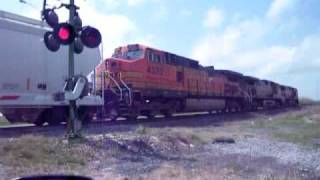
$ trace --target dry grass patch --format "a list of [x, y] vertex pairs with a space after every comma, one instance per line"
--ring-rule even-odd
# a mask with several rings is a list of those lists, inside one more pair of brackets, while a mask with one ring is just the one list
[[57, 167], [62, 168], [72, 169], [76, 168], [80, 166], [85, 166], [88, 161], [94, 156], [94, 151], [88, 146], [84, 144], [74, 144], [72, 145], [63, 143], [60, 139], [37, 136], [27, 135], [29, 136], [24, 136], [17, 139], [10, 139], [6, 141], [1, 143], [0, 148], [1, 157], [0, 158], [0, 163], [6, 165], [16, 167], [32, 167], [36, 168], [45, 167]]
[[186, 169], [180, 166], [174, 164], [164, 163], [158, 168], [145, 175], [142, 175], [136, 178], [132, 178], [134, 179], [145, 180], [143, 179], [154, 180], [171, 179], [180, 180], [184, 180], [199, 179], [203, 180], [222, 179], [241, 179], [238, 175], [231, 173], [225, 170], [221, 170], [202, 168], [198, 168]]
[[3, 117], [0, 116], [0, 127], [2, 125], [6, 125], [11, 124], [7, 121], [9, 120], [7, 120]]
[[292, 114], [285, 117], [278, 118], [271, 120], [265, 120], [259, 121], [255, 123], [254, 127], [259, 128], [269, 129], [272, 135], [277, 138], [287, 141], [313, 147], [320, 147], [320, 114], [316, 114], [315, 112], [308, 112], [306, 113], [298, 114], [294, 115]]
[[140, 135], [144, 135], [161, 136], [163, 135], [172, 137], [189, 144], [201, 145], [203, 144], [212, 143], [214, 139], [223, 137], [232, 138], [236, 138], [242, 136], [242, 135], [243, 134], [232, 131], [226, 131], [225, 129], [213, 128], [196, 128], [176, 127], [156, 128], [146, 127], [142, 125], [140, 125], [136, 130], [135, 132]]

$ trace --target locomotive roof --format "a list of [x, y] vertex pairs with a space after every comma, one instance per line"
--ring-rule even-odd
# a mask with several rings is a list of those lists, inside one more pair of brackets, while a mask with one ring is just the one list
[[248, 81], [258, 81], [261, 80], [255, 77], [249, 76], [244, 76], [244, 79]]
[[246, 81], [248, 83], [253, 85], [254, 84], [259, 81], [261, 80], [255, 77], [249, 76], [243, 76], [244, 81]]
[[177, 66], [181, 66], [188, 67], [192, 68], [197, 69], [201, 66], [197, 60], [195, 60], [171, 53], [166, 51], [160, 50], [143, 45], [139, 44], [131, 44], [123, 47], [135, 46], [145, 50], [148, 49], [155, 51], [161, 52], [165, 53], [166, 58], [170, 59], [169, 64], [171, 64]]
[[243, 74], [233, 71], [229, 70], [215, 70], [216, 73], [225, 75], [231, 77], [243, 77]]
[[243, 74], [233, 71], [227, 70], [215, 70], [211, 73], [209, 73], [210, 75], [219, 74], [224, 76], [230, 80], [233, 81], [239, 81], [240, 79], [240, 82], [243, 78]]
[[207, 67], [203, 67], [207, 72], [209, 76], [211, 76], [215, 74], [215, 71], [214, 66], [205, 66]]
[[139, 44], [129, 44], [125, 46], [121, 46], [115, 49], [130, 49], [134, 50], [138, 49], [147, 50], [151, 50], [157, 52], [163, 53], [164, 54], [166, 59], [166, 63], [171, 65], [178, 66], [182, 66], [197, 69], [201, 66], [198, 61], [188, 58], [171, 53], [166, 51], [160, 50], [154, 48]]

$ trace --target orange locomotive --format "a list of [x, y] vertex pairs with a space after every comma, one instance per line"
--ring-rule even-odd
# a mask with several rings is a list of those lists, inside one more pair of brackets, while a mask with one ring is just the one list
[[[206, 67], [200, 65], [197, 61], [170, 53], [137, 44], [116, 48], [114, 54], [96, 67], [96, 90], [100, 93], [104, 95], [105, 103], [105, 112], [113, 119], [119, 116], [134, 118], [140, 115], [151, 117], [157, 114], [163, 114], [169, 117], [173, 112], [207, 111], [214, 111], [218, 112], [255, 109], [266, 105], [265, 101], [274, 101], [271, 105], [297, 104], [297, 94], [296, 89], [287, 87], [292, 95], [286, 99], [282, 97], [275, 97], [280, 93], [275, 93], [267, 97], [257, 97], [257, 91], [259, 86], [260, 80], [256, 78], [245, 76], [236, 72], [225, 70], [215, 70], [212, 66]], [[281, 89], [280, 85], [272, 82], [272, 84], [277, 86], [270, 89]], [[282, 94], [290, 94], [289, 92]]]

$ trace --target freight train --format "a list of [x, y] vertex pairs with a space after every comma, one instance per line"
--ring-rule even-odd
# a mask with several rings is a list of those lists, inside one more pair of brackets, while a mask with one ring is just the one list
[[[112, 120], [122, 117], [133, 119], [140, 115], [152, 117], [158, 114], [169, 116], [177, 112], [191, 112], [198, 111], [219, 112], [242, 111], [254, 110], [260, 108], [271, 108], [298, 105], [298, 94], [296, 89], [269, 81], [243, 75], [243, 74], [227, 70], [216, 70], [213, 66], [205, 67], [194, 60], [163, 51], [137, 44], [127, 45], [116, 49], [110, 59], [102, 60], [99, 49], [85, 49], [83, 53], [75, 56], [75, 71], [77, 75], [73, 77], [74, 87], [68, 87], [67, 48], [63, 46], [57, 53], [48, 52], [43, 43], [43, 34], [48, 30], [48, 26], [42, 22], [0, 10], [0, 41], [7, 42], [9, 38], [11, 43], [1, 43], [0, 59], [1, 63], [0, 70], [0, 112], [11, 122], [30, 122], [39, 126], [45, 124], [57, 124], [64, 121], [68, 118], [68, 110], [69, 102], [67, 98], [70, 93], [78, 96], [76, 101], [80, 118], [85, 120], [100, 119], [107, 117]], [[94, 78], [85, 78], [91, 71]], [[75, 82], [87, 83], [78, 87]]]
[[169, 116], [176, 112], [192, 112], [196, 111], [221, 112], [243, 111], [254, 110], [261, 108], [276, 108], [288, 106], [293, 106], [298, 104], [298, 94], [297, 89], [267, 80], [261, 80], [255, 77], [247, 76], [240, 73], [228, 70], [220, 70], [216, 69], [212, 66], [201, 66], [198, 61], [171, 53], [138, 44], [133, 44], [116, 48], [112, 56], [101, 63], [96, 67], [95, 90], [97, 93], [104, 97], [104, 111], [112, 121], [121, 116], [132, 119], [140, 115], [152, 117], [158, 114]]

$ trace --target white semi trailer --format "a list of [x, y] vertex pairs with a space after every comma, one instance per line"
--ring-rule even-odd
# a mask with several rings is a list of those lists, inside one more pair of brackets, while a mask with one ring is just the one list
[[[68, 46], [61, 46], [58, 52], [50, 52], [45, 46], [43, 40], [44, 33], [49, 30], [47, 25], [43, 22], [6, 12], [0, 10], [0, 112], [11, 122], [30, 122], [40, 126], [46, 122], [50, 124], [55, 124], [66, 120], [69, 104], [67, 100], [56, 100], [56, 94], [62, 93], [68, 74]], [[101, 58], [98, 48], [93, 49], [85, 48], [83, 52], [79, 55], [75, 55], [75, 74], [88, 75], [95, 67], [100, 62]], [[82, 107], [82, 109], [103, 105], [102, 97], [92, 95], [88, 95], [77, 101], [77, 105]]]

